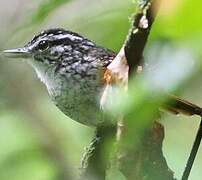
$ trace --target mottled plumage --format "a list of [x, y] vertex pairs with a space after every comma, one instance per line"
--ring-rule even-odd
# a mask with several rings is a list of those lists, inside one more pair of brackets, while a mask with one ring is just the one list
[[73, 119], [84, 124], [96, 126], [102, 123], [102, 113], [100, 107], [100, 100], [104, 85], [103, 75], [110, 62], [114, 59], [115, 55], [113, 52], [97, 45], [91, 41], [75, 33], [61, 29], [51, 29], [42, 32], [31, 40], [24, 48], [31, 55], [30, 62], [36, 71], [38, 76], [47, 87], [49, 93], [52, 99], [62, 112]]

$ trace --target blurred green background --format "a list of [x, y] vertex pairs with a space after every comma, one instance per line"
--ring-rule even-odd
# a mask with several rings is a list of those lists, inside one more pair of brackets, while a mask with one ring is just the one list
[[[70, 172], [77, 175], [84, 147], [88, 145], [92, 137], [94, 129], [85, 126], [73, 121], [64, 115], [53, 105], [48, 96], [45, 87], [37, 78], [32, 68], [25, 62], [21, 60], [11, 60], [1, 59], [0, 64], [0, 179], [5, 180], [59, 180], [64, 172]], [[99, 44], [117, 51], [122, 46], [130, 26], [130, 20], [131, 15], [136, 9], [132, 0], [42, 0], [12, 0], [8, 1], [4, 0], [0, 0], [0, 50], [22, 46], [37, 33], [44, 29], [52, 27], [61, 27], [78, 32], [97, 42]], [[158, 75], [157, 81], [163, 86], [175, 82], [175, 78], [180, 81], [185, 79], [186, 81], [179, 89], [180, 96], [202, 106], [202, 79], [201, 75], [202, 41], [202, 25], [201, 21], [202, 13], [201, 9], [202, 3], [200, 0], [163, 0], [161, 8], [153, 27], [145, 53], [145, 61], [149, 64], [150, 68], [156, 70]], [[161, 120], [165, 127], [164, 153], [170, 168], [175, 172], [175, 177], [180, 179], [199, 123], [199, 117], [174, 116], [163, 112]], [[202, 147], [201, 147], [191, 173], [190, 180], [201, 180], [202, 154]], [[166, 79], [162, 79], [158, 77], [162, 75]], [[161, 70], [162, 62], [164, 67]]]

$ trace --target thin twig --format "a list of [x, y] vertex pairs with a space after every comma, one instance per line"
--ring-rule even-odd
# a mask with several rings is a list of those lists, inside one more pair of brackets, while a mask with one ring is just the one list
[[202, 108], [197, 105], [190, 102], [186, 100], [180, 98], [173, 95], [168, 95], [164, 97], [167, 99], [166, 103], [162, 105], [162, 107], [163, 109], [175, 114], [177, 114], [181, 113], [187, 115], [197, 115], [201, 116], [202, 112]]
[[193, 144], [191, 152], [187, 162], [187, 164], [183, 173], [182, 180], [187, 180], [190, 174], [192, 167], [198, 151], [201, 141], [202, 137], [202, 117], [201, 115], [201, 120], [197, 134], [195, 138], [194, 144]]

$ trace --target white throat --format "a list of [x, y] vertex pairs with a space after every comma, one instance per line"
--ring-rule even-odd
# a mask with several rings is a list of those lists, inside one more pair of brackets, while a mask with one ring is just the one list
[[46, 85], [48, 92], [50, 96], [56, 96], [60, 95], [61, 81], [59, 77], [55, 75], [55, 70], [53, 66], [47, 66], [39, 62], [36, 62], [33, 60], [30, 61], [31, 66], [35, 69], [37, 76], [41, 81], [42, 82]]

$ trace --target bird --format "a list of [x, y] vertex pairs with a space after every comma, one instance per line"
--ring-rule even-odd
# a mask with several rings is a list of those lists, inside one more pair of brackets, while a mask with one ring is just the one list
[[[117, 55], [114, 51], [111, 50], [98, 45], [94, 42], [79, 34], [62, 28], [55, 28], [46, 30], [33, 37], [31, 41], [27, 43], [24, 47], [2, 51], [7, 58], [20, 58], [27, 59], [27, 61], [35, 70], [38, 77], [46, 86], [51, 99], [60, 110], [66, 115], [76, 121], [88, 126], [93, 126], [98, 127], [111, 122], [105, 122], [109, 120], [103, 117], [103, 109], [101, 103], [104, 91], [107, 85], [108, 78], [106, 74], [109, 70], [108, 68]], [[171, 100], [171, 102], [163, 106], [163, 108], [175, 114], [182, 113], [190, 115], [195, 115], [193, 114], [202, 115], [202, 109], [196, 105], [193, 104], [174, 96], [169, 96], [168, 100]]]
[[107, 67], [115, 57], [116, 53], [108, 49], [97, 45], [92, 41], [82, 36], [77, 33], [60, 28], [55, 28], [46, 30], [33, 37], [31, 41], [27, 43], [24, 47], [3, 51], [6, 57], [11, 58], [21, 58], [26, 59], [29, 64], [35, 69], [37, 75], [47, 88], [50, 97], [58, 108], [66, 115], [76, 121], [89, 126], [101, 126], [104, 122], [103, 114], [100, 108], [100, 102], [99, 102], [103, 92], [105, 81], [103, 77]]

